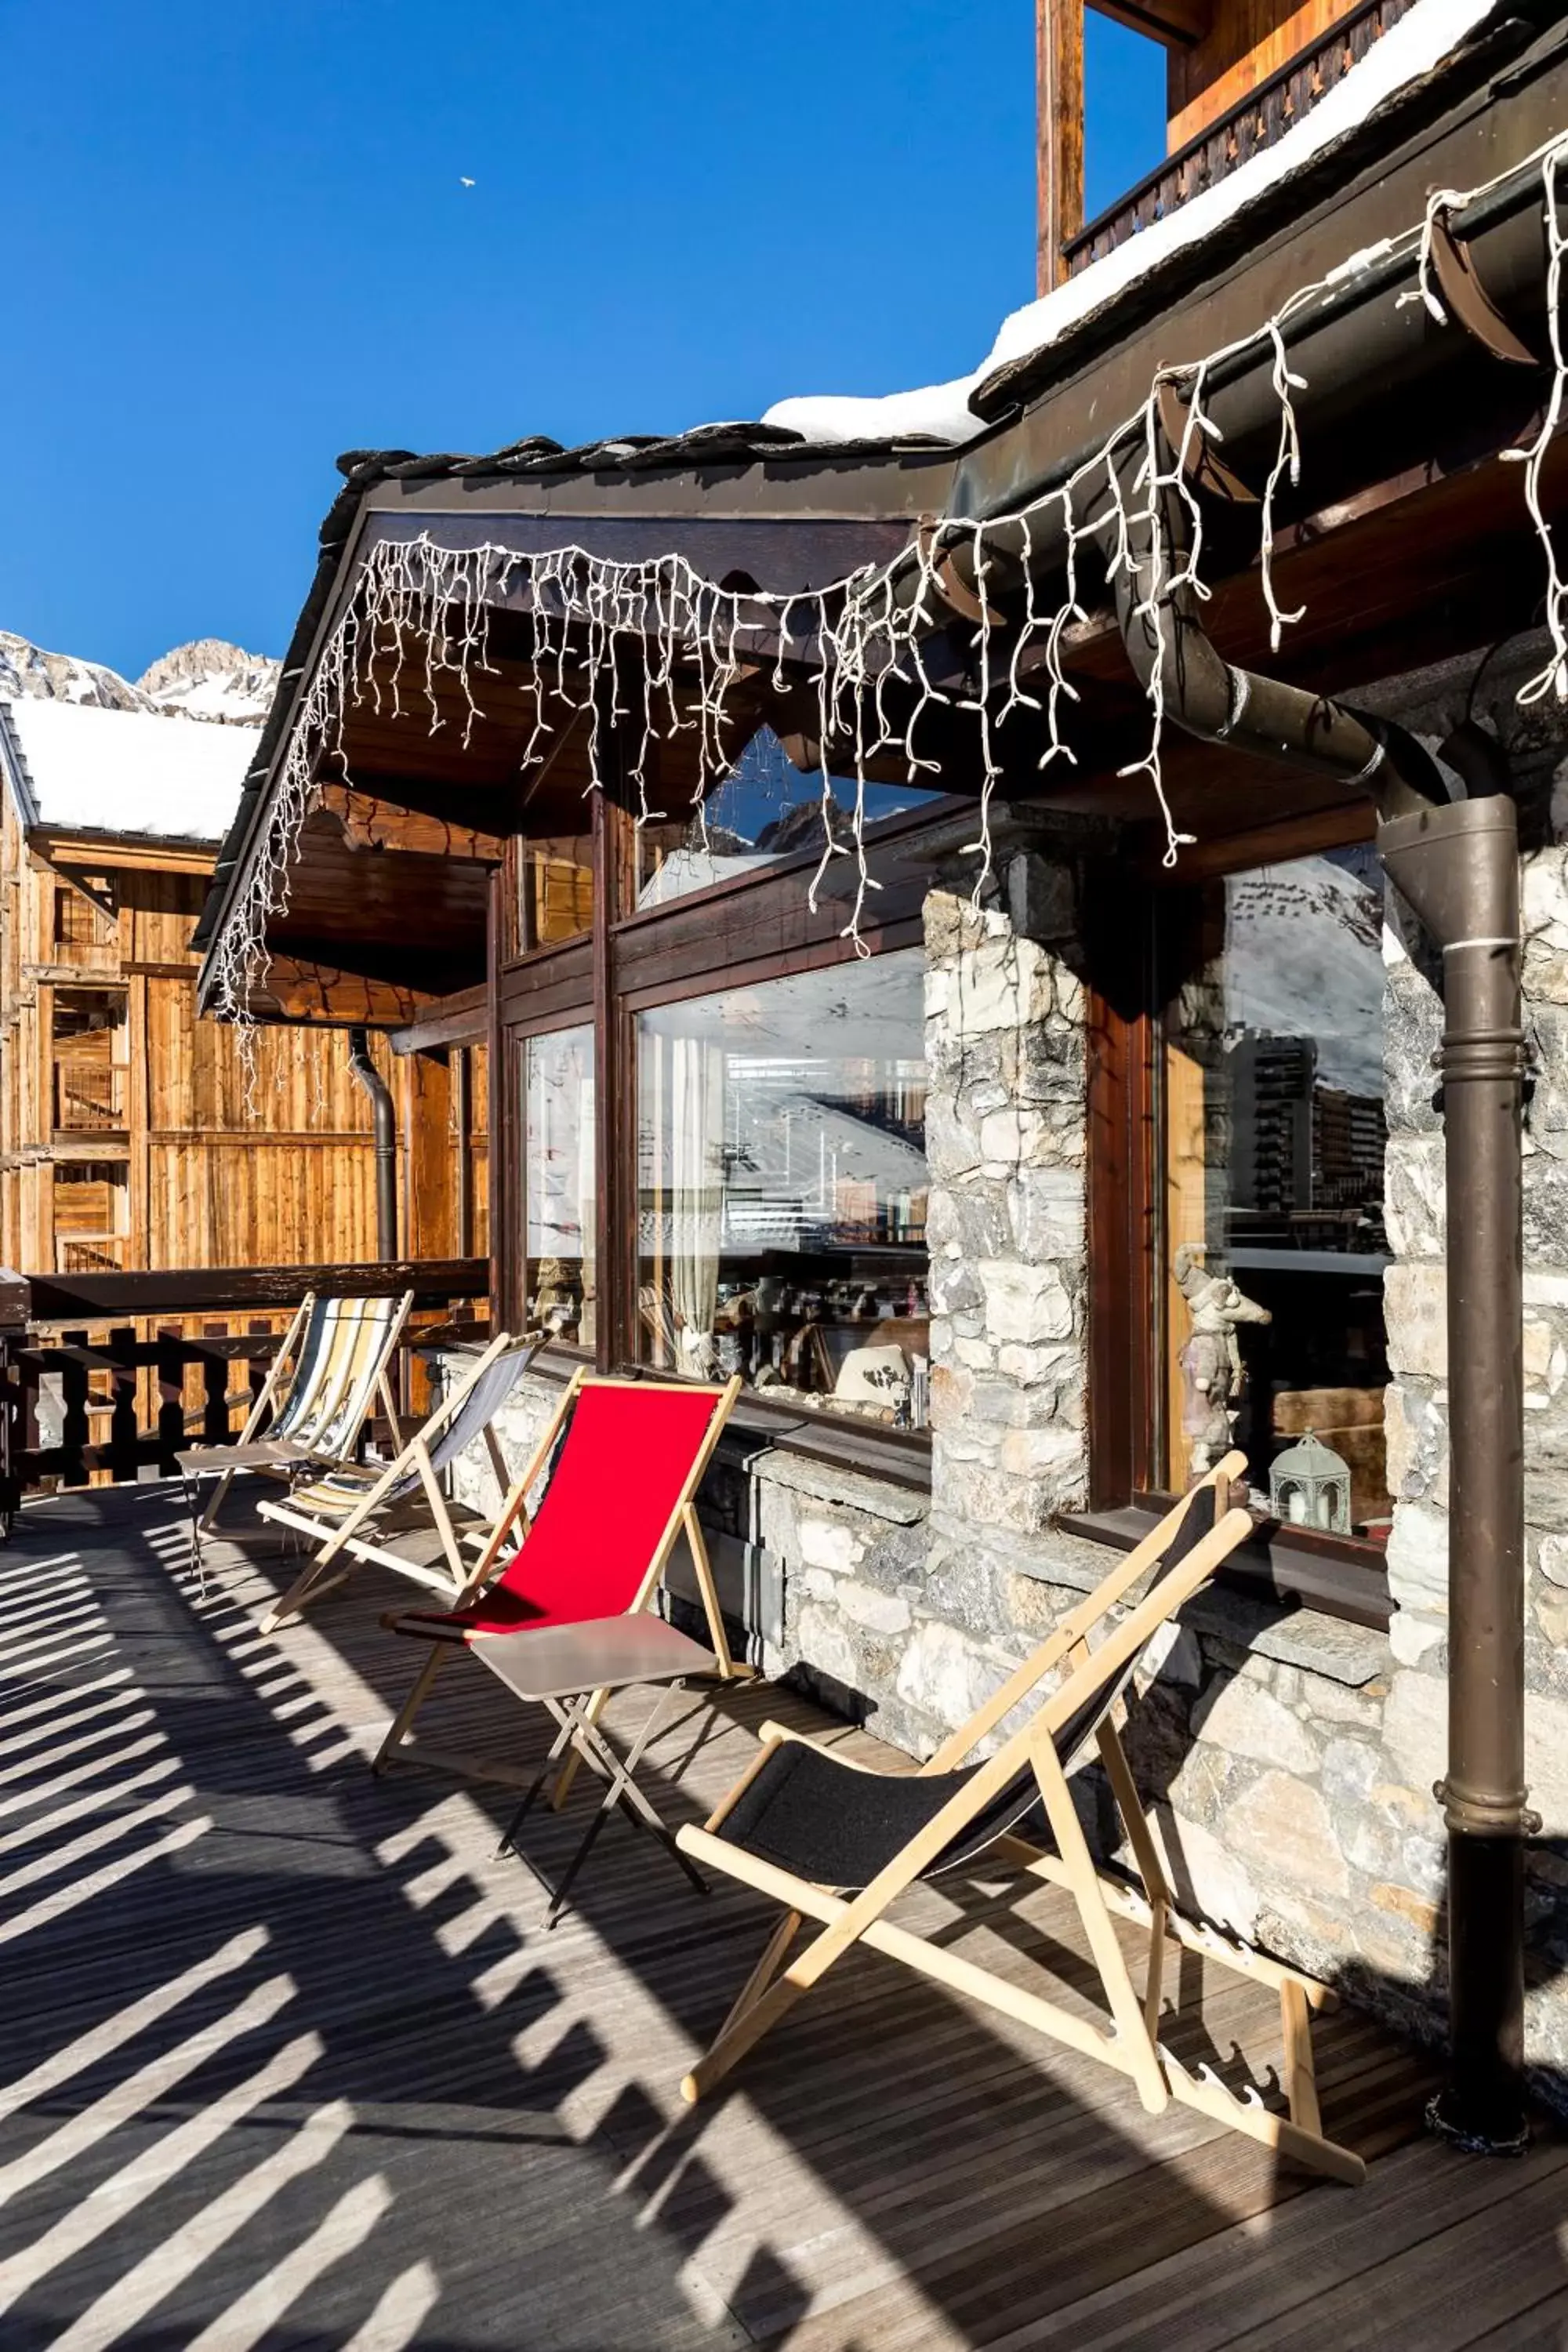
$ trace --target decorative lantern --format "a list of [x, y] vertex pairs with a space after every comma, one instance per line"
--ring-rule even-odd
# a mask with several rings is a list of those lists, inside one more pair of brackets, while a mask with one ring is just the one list
[[1340, 1534], [1350, 1533], [1351, 1470], [1346, 1461], [1318, 1440], [1310, 1428], [1301, 1441], [1279, 1454], [1271, 1465], [1269, 1478], [1270, 1512], [1282, 1522]]

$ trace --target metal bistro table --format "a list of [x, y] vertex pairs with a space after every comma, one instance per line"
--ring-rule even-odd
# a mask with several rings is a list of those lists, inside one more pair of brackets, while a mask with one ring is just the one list
[[[571, 1887], [610, 1814], [619, 1807], [634, 1825], [652, 1834], [702, 1894], [708, 1885], [635, 1780], [637, 1768], [668, 1708], [668, 1700], [692, 1679], [720, 1673], [715, 1654], [674, 1626], [641, 1611], [610, 1618], [470, 1640], [469, 1650], [523, 1701], [543, 1705], [561, 1727], [543, 1764], [503, 1832], [497, 1852], [515, 1851], [551, 1896], [544, 1925], [553, 1928], [565, 1908]], [[554, 1769], [571, 1748], [605, 1782], [603, 1796], [558, 1885], [553, 1885], [518, 1843], [523, 1822]], [[628, 1749], [619, 1757], [595, 1717], [595, 1695], [642, 1684], [662, 1686]]]

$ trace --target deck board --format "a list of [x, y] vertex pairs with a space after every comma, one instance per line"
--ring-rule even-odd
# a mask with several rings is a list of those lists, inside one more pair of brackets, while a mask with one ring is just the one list
[[[376, 1626], [397, 1586], [374, 1570], [305, 1622], [263, 1637], [256, 1622], [292, 1563], [261, 1540], [215, 1548], [205, 1592], [191, 1573], [178, 1491], [148, 1487], [69, 1496], [26, 1510], [0, 1569], [0, 2338], [8, 2352], [134, 2345], [142, 2352], [395, 2352], [405, 2344], [442, 2352], [658, 2352], [753, 2345], [801, 2352], [1015, 2352], [1037, 2344], [1243, 2352], [1310, 2345], [1529, 2347], [1568, 2345], [1568, 2144], [1548, 2137], [1516, 2168], [1458, 2158], [1419, 2134], [1431, 2063], [1366, 2017], [1340, 2011], [1318, 2030], [1325, 2126], [1373, 2159], [1362, 2192], [1313, 2183], [1186, 2108], [1149, 2118], [1105, 2070], [868, 1955], [856, 1955], [748, 2059], [729, 2093], [688, 2112], [676, 2089], [756, 1955], [770, 1907], [728, 1883], [700, 1899], [648, 1842], [609, 1829], [581, 1883], [582, 1906], [548, 1935], [533, 1878], [492, 1850], [508, 1798], [414, 1769], [374, 1780], [364, 1767], [418, 1655]], [[691, 1697], [652, 1750], [650, 1788], [668, 1820], [700, 1819], [746, 1759], [767, 1714], [826, 1731], [868, 1759], [885, 1751], [787, 1692], [753, 1688]], [[1042, 1888], [1020, 1902], [984, 1876], [914, 1892], [908, 1916], [1026, 1981], [1042, 1958], [1059, 1973], [1058, 1998], [1091, 2014], [1093, 1980], [1066, 1899]], [[460, 1657], [438, 1682], [426, 1736], [526, 1767], [543, 1738], [500, 1684]], [[1181, 2054], [1268, 2075], [1278, 2017], [1267, 1993], [1213, 1973]], [[558, 1870], [577, 1829], [548, 1815], [530, 1830], [544, 1866]], [[626, 1728], [646, 1702], [633, 1694], [611, 1716]]]

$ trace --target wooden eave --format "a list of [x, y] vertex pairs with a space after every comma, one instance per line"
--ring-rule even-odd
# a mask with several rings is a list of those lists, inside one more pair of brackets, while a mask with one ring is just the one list
[[26, 828], [26, 840], [28, 849], [48, 865], [95, 870], [153, 871], [210, 875], [217, 854], [217, 844], [146, 835], [80, 830], [39, 824]]

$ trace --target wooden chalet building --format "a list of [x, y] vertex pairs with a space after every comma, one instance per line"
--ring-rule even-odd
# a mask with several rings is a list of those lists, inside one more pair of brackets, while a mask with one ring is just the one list
[[[23, 697], [0, 708], [0, 1259], [37, 1275], [331, 1263], [375, 1258], [378, 1244], [370, 1103], [348, 1066], [342, 1033], [269, 1029], [259, 1040], [252, 1076], [233, 1027], [197, 1019], [192, 932], [258, 740], [252, 729]], [[431, 1116], [429, 1078], [420, 1071], [417, 1180], [405, 1186], [420, 1209], [405, 1224], [416, 1255], [452, 1256], [460, 1173], [471, 1154]]]
[[749, 1391], [703, 1497], [755, 1654], [926, 1751], [1236, 1430], [1258, 1525], [1246, 1564], [1185, 1627], [1134, 1708], [1130, 1738], [1179, 1879], [1205, 1908], [1402, 2018], [1441, 2019], [1451, 1944], [1456, 2084], [1445, 2120], [1493, 2146], [1517, 2131], [1522, 1873], [1531, 1885], [1528, 2063], [1543, 2091], [1568, 2084], [1568, 591], [1552, 524], [1562, 502], [1559, 162], [1568, 142], [1568, 29], [1557, 6], [1451, 0], [1294, 10], [1191, 0], [1118, 11], [1171, 42], [1171, 161], [1098, 223], [1076, 217], [1081, 111], [1071, 9], [1041, 10], [1044, 292], [971, 376], [884, 402], [787, 400], [764, 421], [569, 449], [532, 439], [480, 457], [353, 452], [268, 724], [201, 921], [203, 1007], [291, 1028], [367, 1021], [416, 1069], [440, 1135], [457, 1054], [487, 1051], [494, 1313], [552, 1328], [533, 1412], [575, 1363], [742, 1374]]

